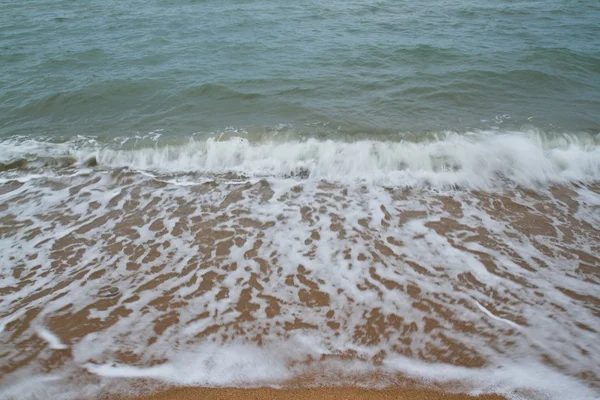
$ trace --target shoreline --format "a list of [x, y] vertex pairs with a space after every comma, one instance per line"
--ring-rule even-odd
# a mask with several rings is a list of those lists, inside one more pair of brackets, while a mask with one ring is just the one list
[[216, 400], [256, 400], [297, 399], [310, 400], [314, 399], [333, 400], [343, 399], [348, 400], [366, 399], [385, 400], [389, 399], [404, 400], [433, 400], [437, 399], [452, 400], [466, 400], [470, 399], [487, 400], [502, 400], [506, 398], [496, 394], [486, 394], [475, 396], [462, 393], [453, 393], [440, 390], [397, 387], [389, 387], [380, 389], [344, 386], [342, 387], [304, 387], [272, 388], [268, 387], [252, 388], [220, 388], [198, 387], [175, 387], [166, 389], [150, 394], [131, 397], [106, 395], [101, 399], [112, 400], [185, 400], [209, 399]]

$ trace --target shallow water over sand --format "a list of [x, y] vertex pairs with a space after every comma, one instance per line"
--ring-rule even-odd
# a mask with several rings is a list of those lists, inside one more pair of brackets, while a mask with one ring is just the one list
[[[512, 394], [532, 390], [558, 399], [568, 390], [591, 398], [598, 393], [599, 345], [600, 188], [597, 183], [495, 188], [488, 190], [423, 186], [389, 186], [357, 180], [335, 181], [298, 176], [282, 177], [245, 177], [237, 174], [163, 173], [99, 167], [46, 168], [42, 174], [10, 169], [1, 184], [0, 244], [2, 264], [14, 266], [1, 275], [1, 383], [8, 394], [61, 392], [66, 387], [85, 387], [100, 380], [105, 391], [108, 377], [151, 378], [179, 384], [222, 385], [278, 384], [311, 373], [313, 383], [345, 383], [364, 375], [366, 384], [396, 383], [402, 379], [433, 382], [460, 382], [466, 390]], [[33, 386], [27, 384], [35, 374], [58, 380]]]

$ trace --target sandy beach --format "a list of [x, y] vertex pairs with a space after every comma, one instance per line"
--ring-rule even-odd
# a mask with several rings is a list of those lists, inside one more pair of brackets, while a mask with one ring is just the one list
[[497, 395], [491, 395], [471, 396], [463, 394], [455, 394], [429, 390], [400, 388], [374, 389], [345, 387], [293, 388], [278, 389], [268, 388], [243, 389], [233, 388], [197, 388], [188, 387], [184, 388], [175, 388], [163, 391], [147, 396], [139, 397], [134, 400], [192, 400], [209, 398], [215, 400], [258, 400], [295, 399], [310, 400], [314, 399], [331, 400], [352, 400], [365, 399], [384, 400], [388, 399], [405, 400], [433, 400], [437, 399], [452, 400], [465, 400], [469, 399], [490, 400], [499, 400], [504, 398]]

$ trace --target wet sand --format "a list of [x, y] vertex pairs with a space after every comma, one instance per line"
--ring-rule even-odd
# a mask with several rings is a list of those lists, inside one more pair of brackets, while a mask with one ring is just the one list
[[294, 388], [277, 389], [269, 388], [244, 389], [230, 388], [199, 388], [187, 387], [185, 388], [176, 388], [159, 392], [148, 396], [139, 397], [135, 400], [194, 400], [198, 399], [229, 400], [260, 400], [293, 399], [310, 400], [314, 399], [331, 400], [348, 400], [367, 399], [382, 400], [386, 399], [407, 400], [433, 400], [437, 399], [452, 400], [465, 400], [469, 399], [490, 400], [500, 400], [504, 398], [497, 395], [470, 396], [463, 394], [455, 394], [429, 390], [400, 388], [372, 389], [346, 387]]

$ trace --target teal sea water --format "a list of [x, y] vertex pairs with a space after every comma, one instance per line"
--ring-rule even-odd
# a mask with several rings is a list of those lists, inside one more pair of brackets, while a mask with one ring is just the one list
[[75, 2], [52, 0], [2, 1], [0, 16], [0, 136], [4, 139], [17, 135], [65, 140], [78, 134], [102, 139], [138, 135], [160, 130], [167, 139], [184, 138], [194, 133], [204, 135], [235, 129], [257, 134], [285, 130], [292, 136], [331, 138], [344, 134], [351, 138], [387, 137], [401, 138], [414, 134], [448, 131], [464, 132], [488, 128], [515, 129], [538, 128], [548, 132], [596, 133], [600, 132], [600, 4], [594, 0], [562, 1], [432, 1], [424, 3], [403, 1], [262, 1], [237, 1], [225, 2], [176, 0]]

